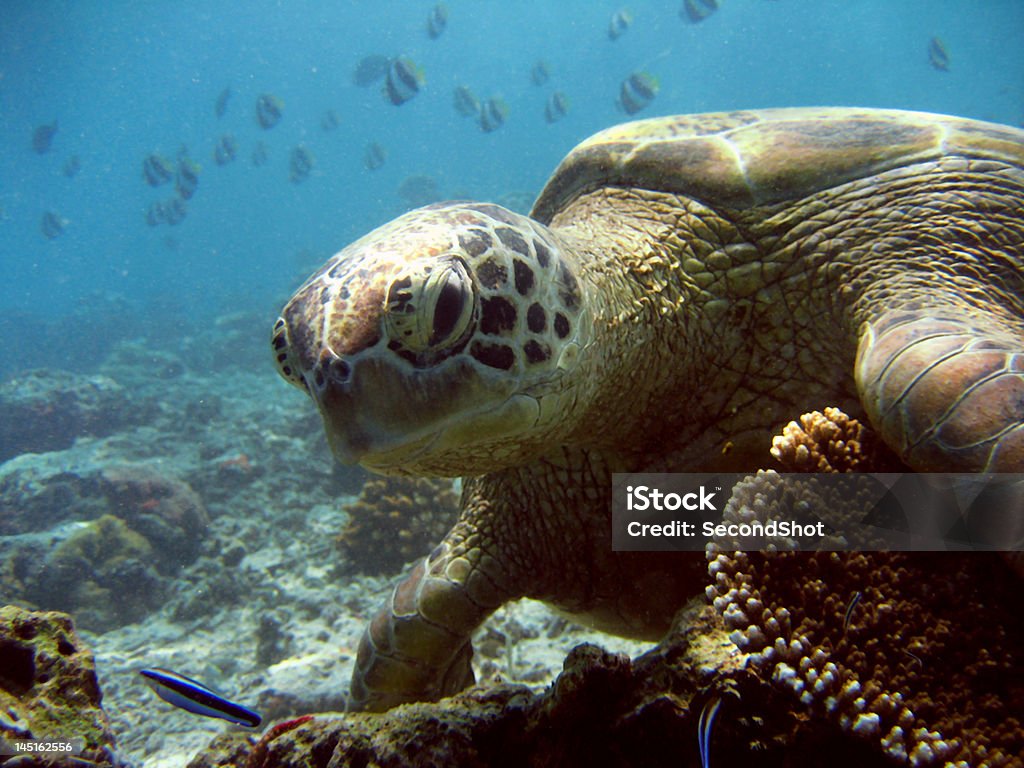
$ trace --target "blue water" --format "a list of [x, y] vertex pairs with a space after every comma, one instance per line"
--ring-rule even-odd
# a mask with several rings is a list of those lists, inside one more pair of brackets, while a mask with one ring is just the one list
[[[443, 195], [491, 199], [516, 190], [536, 193], [561, 156], [586, 135], [626, 118], [614, 105], [619, 83], [633, 70], [645, 68], [661, 81], [661, 93], [640, 116], [783, 105], [848, 104], [933, 110], [1019, 125], [1024, 115], [1024, 3], [1019, 0], [722, 0], [720, 11], [698, 26], [681, 20], [678, 2], [595, 2], [591, 0], [448, 0], [450, 23], [438, 41], [424, 34], [431, 0], [171, 2], [5, 0], [0, 35], [0, 312], [8, 321], [4, 334], [120, 297], [138, 308], [160, 296], [160, 303], [202, 318], [243, 308], [272, 315], [306, 271], [351, 240], [404, 209], [396, 188], [411, 173], [434, 176]], [[141, 178], [142, 159], [155, 150], [172, 159], [183, 144], [203, 167], [198, 189], [181, 226], [147, 227], [144, 214], [153, 201], [169, 196], [169, 187], [150, 189]], [[385, 102], [378, 85], [361, 89], [350, 82], [355, 63], [369, 53], [409, 56], [424, 69], [427, 84], [416, 98], [399, 108]], [[466, 83], [482, 98], [500, 94], [511, 108], [505, 127], [488, 135], [452, 109], [452, 88]], [[284, 118], [271, 132], [260, 129], [254, 118], [254, 101], [265, 91], [284, 101]], [[288, 154], [302, 142], [317, 161], [312, 177], [298, 186], [288, 181]], [[571, 97], [571, 112], [553, 126], [542, 119], [545, 100], [557, 88]], [[213, 145], [223, 133], [233, 133], [240, 144], [237, 162], [220, 168], [212, 160]], [[610, 15], [624, 5], [634, 13], [634, 25], [615, 43], [605, 36]], [[926, 50], [931, 36], [942, 38], [952, 58], [949, 73], [930, 68]], [[60, 125], [49, 154], [32, 151], [33, 129], [56, 118]], [[364, 146], [375, 139], [388, 149], [387, 165], [372, 173], [362, 166]], [[69, 221], [61, 237], [48, 241], [40, 230], [41, 216], [50, 209]], [[538, 57], [548, 60], [553, 77], [543, 88], [530, 83], [529, 70]], [[248, 158], [259, 139], [270, 149], [267, 165], [253, 168]], [[214, 117], [215, 97], [227, 86], [234, 91], [224, 118]], [[319, 121], [329, 108], [342, 118], [338, 130], [322, 132]], [[69, 180], [61, 169], [73, 153], [81, 157], [82, 171]]]

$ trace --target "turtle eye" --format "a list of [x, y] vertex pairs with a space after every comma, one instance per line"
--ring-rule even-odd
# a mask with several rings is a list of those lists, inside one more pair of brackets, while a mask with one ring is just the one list
[[464, 338], [473, 318], [475, 304], [473, 286], [466, 267], [459, 258], [426, 264], [392, 283], [389, 289], [386, 314], [389, 331], [396, 348], [415, 354], [440, 350], [456, 344]]
[[433, 308], [432, 331], [430, 346], [436, 346], [455, 335], [456, 329], [460, 332], [464, 329], [468, 318], [466, 310], [470, 302], [468, 287], [456, 270], [445, 270], [440, 280], [441, 284], [437, 291], [437, 298]]

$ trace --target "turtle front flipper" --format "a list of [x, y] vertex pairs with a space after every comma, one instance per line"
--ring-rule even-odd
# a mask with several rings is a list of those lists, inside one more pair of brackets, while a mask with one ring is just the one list
[[508, 576], [464, 535], [464, 524], [458, 524], [431, 555], [418, 563], [408, 577], [395, 587], [385, 607], [370, 623], [361, 638], [352, 679], [349, 709], [353, 711], [384, 711], [399, 704], [412, 701], [433, 701], [459, 691], [473, 683], [471, 634], [484, 619], [513, 596], [495, 586]]
[[920, 471], [1024, 472], [1024, 336], [1004, 314], [946, 311], [933, 307], [888, 312], [862, 325], [856, 363], [857, 390], [873, 425], [909, 465]]

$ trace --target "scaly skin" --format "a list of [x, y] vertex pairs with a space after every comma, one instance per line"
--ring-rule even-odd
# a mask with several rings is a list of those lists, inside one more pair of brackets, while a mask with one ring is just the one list
[[[919, 470], [1024, 472], [1024, 379], [1020, 354], [1024, 319], [1024, 133], [1008, 128], [915, 113], [816, 109], [667, 118], [614, 128], [584, 143], [567, 158], [534, 208], [539, 224], [494, 207], [448, 203], [411, 212], [347, 248], [298, 291], [275, 328], [274, 346], [283, 375], [312, 394], [337, 456], [382, 472], [478, 475], [466, 483], [461, 521], [403, 584], [363, 637], [353, 681], [353, 708], [377, 709], [451, 693], [471, 681], [469, 634], [499, 605], [522, 596], [538, 597], [612, 632], [655, 639], [687, 596], [697, 592], [699, 559], [609, 552], [611, 472], [753, 469], [761, 466], [772, 436], [790, 417], [826, 403], [871, 423], [906, 462]], [[525, 322], [533, 303], [545, 307], [545, 323]]]
[[443, 542], [395, 589], [384, 611], [367, 627], [359, 646], [349, 705], [352, 710], [382, 711], [406, 701], [433, 700], [462, 689], [472, 682], [470, 635], [481, 622], [503, 603], [526, 596], [547, 601], [561, 611], [601, 629], [655, 641], [666, 632], [674, 612], [665, 610], [668, 604], [680, 606], [703, 586], [703, 562], [680, 553], [609, 552], [610, 528], [606, 487], [611, 483], [610, 468], [594, 455], [565, 450], [528, 467], [508, 469], [466, 482], [462, 517]]

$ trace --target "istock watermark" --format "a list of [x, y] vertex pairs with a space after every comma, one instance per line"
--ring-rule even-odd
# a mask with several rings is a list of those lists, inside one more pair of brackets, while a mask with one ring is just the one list
[[733, 550], [907, 551], [1024, 551], [1024, 474], [780, 474], [770, 471], [753, 474], [618, 474], [613, 476], [613, 548], [617, 551], [702, 551], [710, 544]]
[[674, 511], [682, 509], [690, 511], [703, 510], [718, 511], [713, 501], [717, 493], [721, 491], [721, 487], [716, 487], [714, 491], [709, 492], [705, 486], [699, 486], [697, 490], [681, 494], [672, 492], [664, 493], [656, 488], [652, 488], [646, 485], [626, 486], [626, 499], [627, 509], [631, 511]]

